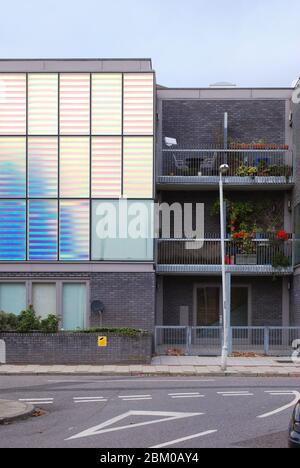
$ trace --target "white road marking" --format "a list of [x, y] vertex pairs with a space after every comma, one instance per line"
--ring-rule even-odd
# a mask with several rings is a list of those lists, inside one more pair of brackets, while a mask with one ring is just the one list
[[177, 396], [192, 395], [199, 395], [199, 392], [195, 392], [191, 393], [170, 393], [167, 395], [172, 396]]
[[147, 395], [121, 395], [117, 397], [121, 399], [126, 398], [138, 398], [151, 397], [151, 395], [149, 394], [145, 394]]
[[185, 437], [175, 440], [158, 445], [150, 447], [152, 449], [156, 449], [170, 446], [171, 445], [175, 445], [181, 442], [198, 438], [212, 434], [218, 432], [217, 430], [211, 430], [209, 431], [208, 431], [200, 433]]
[[74, 403], [87, 403], [102, 402], [106, 402], [109, 400], [105, 399], [97, 399], [93, 400], [89, 399], [90, 400], [75, 400]]
[[231, 397], [250, 396], [254, 396], [254, 394], [249, 392], [217, 392], [218, 395], [225, 397]]
[[53, 401], [53, 398], [27, 398], [25, 399], [19, 399], [19, 401]]
[[152, 397], [146, 397], [142, 398], [125, 398], [121, 400], [123, 401], [139, 401], [148, 400], [152, 400]]
[[84, 400], [95, 399], [99, 399], [97, 398], [101, 399], [105, 397], [99, 396], [95, 396], [93, 397], [73, 397], [74, 400]]
[[202, 395], [184, 395], [186, 396], [182, 395], [177, 395], [179, 396], [172, 396], [171, 399], [180, 399], [195, 398], [203, 398], [206, 396]]
[[292, 407], [298, 402], [300, 398], [300, 393], [297, 391], [287, 392], [283, 392], [277, 391], [279, 392], [271, 391], [267, 391], [264, 393], [268, 393], [273, 396], [282, 395], [289, 395], [289, 396], [293, 395], [295, 396], [294, 400], [290, 403], [276, 409], [275, 410], [265, 414], [256, 417], [263, 419], [261, 418], [266, 418], [274, 415], [284, 411]]
[[[203, 415], [205, 413], [191, 413], [169, 412], [141, 411], [129, 411], [118, 416], [108, 420], [96, 426], [92, 427], [64, 440], [71, 440], [86, 437], [98, 435], [105, 433], [140, 427], [148, 425], [177, 420]], [[139, 423], [126, 425], [120, 427], [106, 428], [126, 418], [133, 416], [156, 416], [160, 419], [155, 419], [151, 421], [147, 421]]]

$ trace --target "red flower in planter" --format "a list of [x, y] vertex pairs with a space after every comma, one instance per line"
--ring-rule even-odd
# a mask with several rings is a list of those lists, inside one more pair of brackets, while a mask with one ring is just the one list
[[288, 241], [289, 239], [288, 235], [285, 231], [281, 230], [279, 231], [278, 231], [276, 236], [276, 240], [284, 241]]

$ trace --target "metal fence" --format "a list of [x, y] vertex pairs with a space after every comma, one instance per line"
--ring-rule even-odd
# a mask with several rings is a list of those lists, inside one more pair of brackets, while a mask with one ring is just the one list
[[[223, 331], [222, 327], [175, 327], [157, 326], [155, 329], [155, 353], [159, 355], [190, 355], [217, 356], [221, 354], [223, 335]], [[259, 355], [280, 356], [291, 356], [294, 350], [293, 345], [300, 345], [300, 327], [230, 327], [230, 353], [254, 353]]]
[[[161, 265], [221, 265], [221, 243], [220, 239], [207, 238], [204, 240], [172, 239], [159, 239], [157, 242], [157, 263]], [[252, 240], [246, 254], [243, 249], [243, 245], [240, 241], [228, 239], [225, 241], [227, 262], [233, 265], [277, 265], [278, 261], [284, 262], [285, 267], [291, 266], [293, 258], [292, 240], [285, 242], [274, 242], [274, 235], [266, 234], [259, 239]]]
[[293, 152], [283, 145], [281, 148], [275, 146], [269, 149], [237, 149], [231, 148], [227, 150], [210, 147], [199, 149], [166, 149], [162, 150], [163, 159], [162, 162], [162, 176], [178, 177], [213, 176], [218, 176], [220, 165], [225, 163], [229, 165], [228, 177], [260, 177], [289, 178], [293, 176]]

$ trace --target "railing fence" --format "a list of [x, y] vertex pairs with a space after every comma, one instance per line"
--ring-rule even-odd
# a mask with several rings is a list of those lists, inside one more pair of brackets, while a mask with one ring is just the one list
[[[157, 326], [155, 329], [155, 353], [159, 355], [192, 355], [217, 356], [221, 354], [222, 343], [223, 339], [223, 327], [177, 327]], [[300, 327], [231, 327], [229, 335], [230, 348], [229, 353], [254, 353], [259, 355], [276, 356], [291, 356], [294, 351], [293, 345], [300, 345]]]

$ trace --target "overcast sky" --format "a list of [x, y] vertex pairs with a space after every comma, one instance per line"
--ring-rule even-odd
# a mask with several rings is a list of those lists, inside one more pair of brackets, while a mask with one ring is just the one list
[[0, 58], [104, 58], [151, 57], [157, 74], [158, 82], [164, 85], [181, 87], [206, 86], [217, 81], [229, 81], [241, 86], [290, 86], [293, 80], [300, 76], [300, 0], [116, 0], [0, 0]]

